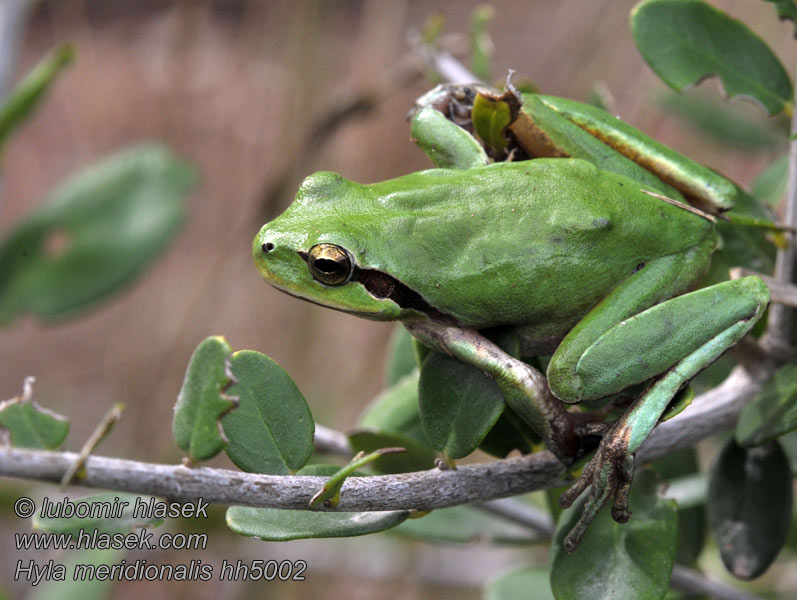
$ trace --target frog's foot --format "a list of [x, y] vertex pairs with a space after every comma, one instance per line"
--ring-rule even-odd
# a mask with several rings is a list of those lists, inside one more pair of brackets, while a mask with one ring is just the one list
[[564, 547], [568, 553], [574, 552], [589, 525], [602, 507], [613, 498], [612, 516], [616, 522], [625, 523], [630, 518], [629, 503], [629, 495], [633, 474], [634, 455], [628, 452], [628, 441], [625, 433], [626, 427], [619, 430], [613, 429], [604, 437], [595, 455], [585, 468], [580, 478], [566, 491], [561, 496], [559, 502], [563, 508], [570, 507], [587, 487], [591, 488], [580, 518], [564, 540]]

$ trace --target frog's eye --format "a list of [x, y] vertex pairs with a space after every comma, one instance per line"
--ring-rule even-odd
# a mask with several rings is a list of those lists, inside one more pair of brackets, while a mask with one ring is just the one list
[[311, 275], [320, 282], [330, 286], [342, 285], [348, 282], [352, 275], [354, 268], [354, 261], [347, 250], [337, 245], [326, 243], [314, 245], [309, 251], [307, 261]]

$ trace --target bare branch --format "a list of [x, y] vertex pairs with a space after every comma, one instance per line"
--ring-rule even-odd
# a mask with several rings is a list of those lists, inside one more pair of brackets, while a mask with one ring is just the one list
[[[795, 309], [779, 304], [775, 304], [770, 308], [766, 332], [761, 339], [762, 346], [774, 357], [788, 360], [793, 357], [795, 350]], [[797, 135], [797, 111], [793, 111], [791, 129], [792, 139], [790, 143], [788, 180], [785, 204], [784, 224], [793, 228], [797, 225], [797, 139], [793, 136]], [[784, 248], [778, 250], [775, 267], [774, 278], [780, 282], [790, 284], [795, 283], [795, 261], [797, 261], [797, 247], [794, 230], [784, 233], [788, 242]]]
[[754, 596], [721, 582], [710, 579], [701, 573], [693, 569], [680, 565], [676, 564], [673, 569], [671, 580], [671, 586], [685, 593], [700, 595], [704, 594], [712, 598], [719, 600], [759, 600], [759, 596]]
[[[362, 511], [416, 509], [427, 510], [469, 503], [479, 503], [560, 485], [566, 471], [549, 451], [487, 463], [460, 466], [457, 470], [436, 470], [348, 479], [342, 489], [339, 511]], [[200, 497], [212, 503], [307, 510], [309, 500], [326, 479], [322, 477], [262, 475], [211, 468], [156, 464], [90, 455], [85, 464], [85, 474], [75, 485], [162, 496], [177, 501], [193, 501]], [[740, 409], [760, 387], [743, 369], [737, 368], [723, 385], [700, 396], [683, 413], [657, 427], [638, 453], [638, 461], [644, 462], [693, 444], [708, 436], [732, 427]], [[74, 453], [9, 448], [0, 451], [0, 476], [59, 482], [68, 468], [79, 457]]]
[[512, 522], [526, 527], [546, 538], [552, 538], [554, 531], [554, 523], [549, 514], [531, 505], [509, 498], [503, 498], [476, 505], [480, 509], [486, 512], [503, 518]]
[[344, 433], [316, 423], [314, 435], [314, 446], [316, 451], [323, 453], [338, 455], [348, 459], [353, 455], [353, 451], [350, 445], [348, 438]]

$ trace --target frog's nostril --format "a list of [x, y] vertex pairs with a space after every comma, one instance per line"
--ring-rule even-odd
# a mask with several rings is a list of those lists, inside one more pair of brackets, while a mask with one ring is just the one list
[[270, 242], [265, 242], [267, 243], [263, 243], [261, 247], [264, 253], [268, 253], [274, 249], [274, 244]]

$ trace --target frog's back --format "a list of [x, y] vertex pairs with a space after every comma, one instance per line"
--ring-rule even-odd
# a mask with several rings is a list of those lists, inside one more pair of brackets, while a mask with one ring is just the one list
[[366, 187], [380, 206], [369, 226], [385, 242], [369, 250], [364, 258], [366, 266], [387, 272], [424, 297], [429, 304], [465, 324], [480, 327], [508, 324], [534, 324], [545, 319], [570, 324], [640, 265], [655, 258], [681, 252], [716, 234], [711, 221], [639, 191], [639, 184], [620, 176], [604, 172], [584, 161], [565, 159], [541, 159], [516, 163], [503, 163], [466, 171], [430, 170]]

